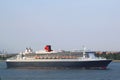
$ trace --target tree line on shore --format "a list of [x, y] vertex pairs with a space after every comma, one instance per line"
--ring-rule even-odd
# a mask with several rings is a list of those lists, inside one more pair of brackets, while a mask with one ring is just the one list
[[8, 58], [15, 56], [17, 54], [0, 54], [0, 60], [6, 60]]
[[113, 53], [105, 54], [107, 53], [97, 54], [96, 52], [96, 56], [101, 57], [103, 57], [107, 59], [118, 60], [120, 60], [120, 53]]

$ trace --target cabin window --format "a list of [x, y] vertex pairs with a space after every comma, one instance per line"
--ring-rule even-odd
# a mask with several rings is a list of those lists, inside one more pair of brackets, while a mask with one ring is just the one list
[[89, 58], [95, 58], [95, 57], [94, 53], [87, 53], [89, 54]]

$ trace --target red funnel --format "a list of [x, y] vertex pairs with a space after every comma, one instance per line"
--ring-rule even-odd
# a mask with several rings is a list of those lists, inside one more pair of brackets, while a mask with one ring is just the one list
[[44, 50], [48, 52], [53, 51], [51, 49], [51, 45], [46, 45], [44, 49], [46, 49]]

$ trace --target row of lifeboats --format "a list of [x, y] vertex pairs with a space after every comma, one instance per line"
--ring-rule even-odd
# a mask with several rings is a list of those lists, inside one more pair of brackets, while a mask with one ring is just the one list
[[78, 57], [76, 56], [35, 56], [35, 59], [76, 59]]

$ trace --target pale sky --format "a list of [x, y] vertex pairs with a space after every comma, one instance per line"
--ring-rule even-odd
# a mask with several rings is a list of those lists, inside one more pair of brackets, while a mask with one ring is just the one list
[[91, 50], [95, 50], [100, 51], [98, 50], [106, 51], [110, 50], [111, 51], [120, 51], [120, 0], [0, 0], [0, 50], [6, 49], [9, 52], [18, 52], [23, 51], [26, 47], [30, 47], [34, 50], [44, 49], [42, 48], [47, 44], [48, 44], [52, 45], [52, 49], [55, 50], [61, 49], [63, 50], [67, 50], [82, 49], [83, 45], [87, 47], [87, 49]]

